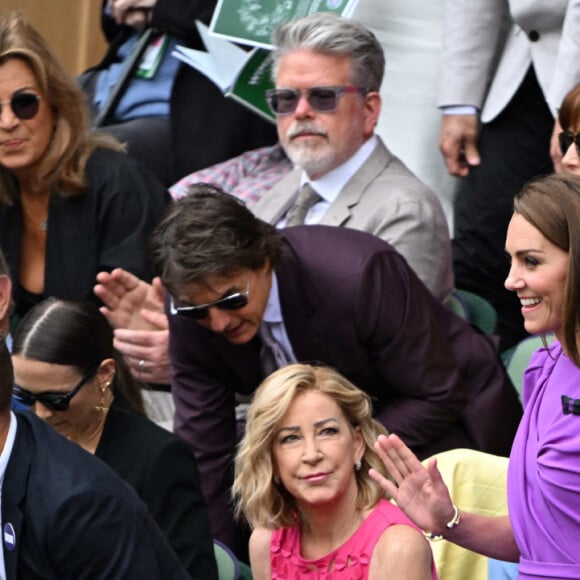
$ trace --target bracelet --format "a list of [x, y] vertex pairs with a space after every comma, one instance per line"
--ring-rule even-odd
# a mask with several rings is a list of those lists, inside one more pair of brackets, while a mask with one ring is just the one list
[[[445, 524], [445, 528], [451, 530], [458, 526], [461, 520], [461, 514], [458, 508], [455, 504], [452, 504], [454, 511], [453, 517], [450, 521]], [[436, 541], [444, 539], [444, 536], [440, 534], [436, 534], [432, 532], [428, 533], [424, 532], [426, 538], [432, 541]]]

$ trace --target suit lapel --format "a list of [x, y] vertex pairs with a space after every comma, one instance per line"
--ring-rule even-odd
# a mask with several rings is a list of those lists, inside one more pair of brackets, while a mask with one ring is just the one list
[[14, 445], [5, 475], [2, 490], [2, 546], [7, 580], [17, 580], [19, 551], [23, 539], [21, 535], [23, 516], [23, 506], [28, 485], [28, 478], [30, 469], [31, 453], [26, 442], [23, 423], [19, 422]]
[[257, 217], [271, 224], [276, 224], [293, 204], [296, 198], [301, 176], [301, 170], [296, 169], [292, 171], [265, 194], [255, 205], [250, 208]]
[[279, 285], [280, 301], [285, 327], [293, 350], [298, 362], [314, 362], [314, 358], [324, 361], [327, 343], [326, 334], [326, 321], [320, 321], [316, 315], [321, 298], [313, 292], [316, 287], [302, 267], [293, 250], [293, 237], [300, 237], [310, 226], [299, 226], [285, 231], [288, 251], [283, 260], [276, 269]]
[[354, 210], [370, 183], [372, 183], [391, 161], [393, 157], [379, 138], [375, 148], [369, 157], [355, 174], [350, 178], [337, 197], [322, 217], [319, 225], [339, 226], [343, 225], [351, 216]]

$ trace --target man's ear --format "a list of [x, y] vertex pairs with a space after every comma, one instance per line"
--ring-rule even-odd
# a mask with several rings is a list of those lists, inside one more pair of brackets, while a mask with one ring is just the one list
[[0, 329], [2, 329], [3, 324], [4, 320], [8, 318], [10, 306], [12, 298], [12, 286], [10, 278], [6, 275], [0, 275]]
[[365, 124], [364, 122], [365, 135], [368, 139], [374, 132], [380, 115], [382, 104], [380, 93], [375, 91], [370, 91], [365, 97]]

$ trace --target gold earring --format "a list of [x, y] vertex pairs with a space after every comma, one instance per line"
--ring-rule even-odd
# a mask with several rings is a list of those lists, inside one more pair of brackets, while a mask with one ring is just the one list
[[107, 390], [111, 383], [110, 380], [103, 385], [100, 388], [101, 394], [101, 398], [99, 403], [100, 404], [95, 406], [95, 410], [100, 413], [104, 414], [105, 412], [109, 410], [109, 406], [105, 406], [105, 395]]

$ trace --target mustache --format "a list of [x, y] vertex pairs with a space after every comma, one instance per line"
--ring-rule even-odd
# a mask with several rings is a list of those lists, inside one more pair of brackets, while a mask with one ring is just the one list
[[286, 135], [288, 139], [292, 139], [302, 134], [309, 134], [320, 135], [327, 138], [328, 134], [325, 129], [318, 126], [314, 123], [310, 122], [298, 121], [294, 121], [287, 131]]

